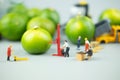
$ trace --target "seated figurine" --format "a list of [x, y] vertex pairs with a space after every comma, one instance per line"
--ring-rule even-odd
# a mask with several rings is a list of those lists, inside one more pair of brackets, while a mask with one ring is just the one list
[[91, 48], [85, 53], [87, 54], [87, 58], [84, 59], [86, 60], [90, 59], [93, 54], [93, 52]]

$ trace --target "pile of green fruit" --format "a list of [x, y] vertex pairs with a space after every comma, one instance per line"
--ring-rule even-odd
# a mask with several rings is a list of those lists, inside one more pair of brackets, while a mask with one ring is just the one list
[[[0, 20], [0, 32], [3, 38], [13, 41], [16, 41], [21, 40], [21, 43], [23, 47], [28, 53], [33, 54], [40, 54], [44, 53], [49, 49], [51, 45], [50, 42], [52, 42], [52, 39], [55, 33], [57, 24], [60, 23], [60, 17], [58, 13], [55, 9], [48, 8], [44, 9], [34, 8], [28, 9], [24, 4], [20, 3], [19, 4], [15, 4], [8, 9], [8, 13], [3, 16]], [[76, 16], [70, 19], [67, 23], [65, 29], [65, 33], [68, 38], [72, 43], [77, 44], [78, 35], [79, 36], [81, 36], [81, 44], [84, 44], [84, 38], [88, 37], [88, 40], [92, 40], [94, 38], [95, 30], [95, 26], [91, 18], [89, 18], [85, 16], [76, 15]], [[120, 10], [116, 9], [107, 9], [100, 14], [99, 20], [108, 19], [109, 19], [111, 25], [120, 25]]]
[[[75, 44], [77, 44], [78, 35], [79, 36], [81, 36], [81, 44], [84, 44], [85, 41], [84, 38], [87, 37], [89, 41], [93, 40], [94, 38], [95, 30], [95, 26], [92, 20], [92, 19], [89, 18], [85, 16], [77, 15], [76, 16], [72, 18], [67, 22], [66, 29], [65, 31], [66, 35], [71, 42]], [[99, 19], [99, 21], [106, 19], [107, 19], [109, 20], [111, 25], [120, 25], [120, 10], [118, 9], [112, 8], [108, 8], [110, 9], [107, 9], [101, 12]]]
[[60, 22], [60, 18], [58, 13], [55, 9], [47, 8], [43, 9], [35, 8], [28, 9], [24, 4], [20, 3], [19, 4], [15, 4], [11, 6], [8, 10], [8, 13], [3, 16], [0, 20], [0, 32], [2, 36], [2, 38], [13, 41], [17, 41], [21, 40], [21, 43], [23, 47], [28, 53], [35, 54], [40, 54], [44, 53], [49, 49], [51, 45], [50, 42], [51, 42], [53, 37], [55, 33], [57, 24]]
[[111, 25], [120, 25], [120, 10], [118, 9], [112, 8], [108, 8], [110, 9], [107, 9], [102, 12], [101, 13], [99, 19], [100, 20], [108, 19], [109, 20]]

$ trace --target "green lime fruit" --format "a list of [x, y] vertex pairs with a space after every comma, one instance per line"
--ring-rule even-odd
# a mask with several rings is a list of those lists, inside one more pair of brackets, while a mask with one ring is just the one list
[[17, 3], [19, 4], [15, 4], [11, 6], [8, 10], [8, 13], [12, 13], [10, 12], [17, 13], [27, 15], [28, 14], [28, 10], [26, 6], [22, 3]]
[[28, 10], [28, 14], [30, 18], [32, 18], [40, 15], [41, 14], [41, 10], [37, 8], [32, 8]]
[[[1, 29], [0, 31], [0, 40], [1, 38]], [[0, 22], [0, 26], [2, 26], [1, 21]]]
[[9, 40], [16, 41], [16, 40], [20, 40], [21, 38], [21, 37], [25, 31], [26, 29], [26, 25], [27, 21], [26, 17], [15, 13], [9, 13], [5, 15], [4, 15], [1, 20], [0, 30], [3, 37]]
[[79, 36], [81, 36], [81, 44], [85, 43], [84, 42], [84, 38], [87, 37], [89, 41], [90, 40], [93, 38], [95, 30], [95, 28], [94, 24], [91, 19], [85, 16], [77, 16], [75, 17], [70, 19], [66, 25], [66, 27], [65, 32], [68, 38], [72, 43], [77, 44], [78, 35]]
[[51, 44], [50, 42], [52, 41], [52, 38], [49, 32], [41, 28], [32, 28], [34, 29], [30, 29], [26, 31], [23, 35], [21, 40], [22, 46], [24, 49], [26, 51], [31, 54], [43, 54], [44, 53], [50, 48]]
[[40, 17], [47, 18], [53, 21], [55, 24], [56, 25], [60, 22], [60, 18], [58, 13], [55, 9], [51, 8], [47, 8], [43, 10], [42, 11], [40, 15]]
[[37, 26], [38, 27], [40, 27], [46, 30], [53, 36], [55, 32], [56, 29], [54, 23], [50, 20], [46, 18], [36, 17], [34, 18], [33, 18], [28, 22], [27, 26], [27, 30], [33, 28]]
[[111, 25], [120, 25], [120, 10], [112, 8], [111, 9], [107, 9], [103, 11], [100, 15], [99, 20], [108, 19], [109, 20]]

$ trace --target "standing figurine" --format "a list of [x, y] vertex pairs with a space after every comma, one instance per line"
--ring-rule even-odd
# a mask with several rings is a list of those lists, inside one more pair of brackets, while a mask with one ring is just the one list
[[12, 50], [12, 45], [10, 45], [7, 49], [7, 61], [10, 61], [10, 58]]
[[81, 36], [78, 36], [77, 45], [77, 49], [80, 50], [80, 48]]
[[87, 52], [90, 48], [90, 44], [87, 38], [85, 38], [85, 52]]
[[69, 52], [70, 48], [68, 43], [66, 39], [64, 42], [64, 45], [62, 46], [62, 50], [63, 48], [65, 52], [64, 53], [64, 57], [69, 57]]
[[86, 60], [90, 59], [93, 54], [93, 52], [91, 48], [90, 44], [87, 38], [85, 38], [85, 52], [87, 55], [87, 56]]

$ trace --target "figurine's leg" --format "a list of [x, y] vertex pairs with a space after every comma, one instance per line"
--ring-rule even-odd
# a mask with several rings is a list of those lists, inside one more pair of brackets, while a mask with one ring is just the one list
[[80, 48], [80, 44], [78, 42], [77, 47], [78, 51]]
[[68, 46], [66, 49], [66, 54], [68, 58], [69, 56], [69, 52], [70, 48]]
[[67, 51], [66, 56], [69, 57], [69, 53]]
[[66, 52], [64, 52], [64, 57], [66, 57]]
[[80, 42], [78, 45], [78, 49], [80, 49]]
[[10, 61], [10, 56], [7, 56], [7, 61]]

